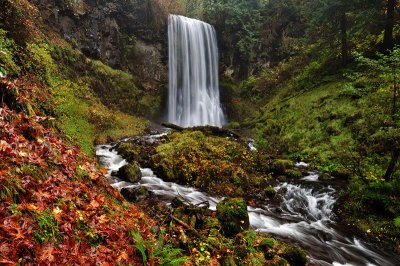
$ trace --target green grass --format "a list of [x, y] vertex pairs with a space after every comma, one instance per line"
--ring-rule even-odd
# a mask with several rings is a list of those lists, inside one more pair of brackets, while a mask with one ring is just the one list
[[312, 90], [296, 93], [294, 97], [288, 97], [289, 93], [288, 90], [283, 89], [263, 108], [263, 114], [254, 121], [256, 124], [257, 140], [259, 145], [272, 153], [279, 148], [281, 153], [285, 153], [297, 158], [312, 161], [318, 158], [315, 163], [322, 165], [328, 162], [334, 155], [336, 147], [339, 147], [343, 143], [352, 144], [352, 138], [350, 129], [345, 126], [346, 119], [356, 114], [358, 110], [357, 103], [350, 96], [357, 93], [356, 89], [351, 86], [351, 84], [341, 81], [336, 81], [320, 85]]
[[50, 210], [45, 210], [44, 212], [32, 214], [35, 219], [38, 227], [36, 231], [33, 232], [33, 236], [38, 243], [52, 242], [56, 242], [59, 234], [58, 222], [57, 221], [52, 214]]
[[84, 94], [86, 88], [80, 87], [76, 84], [66, 81], [61, 81], [57, 87], [52, 90], [55, 100], [55, 110], [58, 117], [59, 118], [58, 123], [68, 138], [81, 146], [82, 150], [88, 154], [93, 154], [94, 150], [95, 129], [94, 125], [89, 122], [89, 104], [80, 96]]

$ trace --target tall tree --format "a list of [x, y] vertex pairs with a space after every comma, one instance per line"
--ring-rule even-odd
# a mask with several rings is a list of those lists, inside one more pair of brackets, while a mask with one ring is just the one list
[[394, 45], [393, 30], [395, 22], [395, 12], [397, 4], [397, 0], [387, 0], [386, 14], [386, 18], [383, 43], [383, 48], [385, 52], [389, 50], [389, 51], [393, 49]]
[[[318, 38], [321, 42], [326, 43], [332, 42], [332, 39], [338, 39], [340, 43], [340, 56], [343, 63], [348, 61], [349, 50], [348, 27], [348, 14], [353, 11], [356, 0], [311, 0], [309, 5], [306, 9], [307, 16], [311, 17], [310, 25], [308, 31], [311, 35], [311, 39]], [[321, 38], [322, 35], [325, 38]]]

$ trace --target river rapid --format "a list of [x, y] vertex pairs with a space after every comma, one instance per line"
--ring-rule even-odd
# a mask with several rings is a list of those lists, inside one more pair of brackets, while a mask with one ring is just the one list
[[[310, 265], [332, 265], [337, 266], [341, 265], [396, 266], [400, 265], [400, 259], [398, 255], [378, 248], [372, 244], [361, 240], [352, 235], [347, 229], [337, 224], [333, 208], [336, 201], [337, 190], [331, 186], [320, 184], [317, 173], [311, 172], [298, 183], [281, 183], [275, 187], [282, 198], [280, 207], [267, 202], [260, 203], [255, 207], [248, 206], [249, 215], [251, 228], [259, 232], [267, 233], [281, 239], [296, 243], [308, 252]], [[156, 176], [151, 169], [141, 168], [142, 176], [140, 182], [134, 184], [120, 180], [116, 177], [111, 176], [111, 171], [116, 171], [127, 163], [114, 149], [116, 143], [96, 146], [96, 153], [100, 164], [108, 170], [107, 178], [112, 186], [119, 190], [125, 187], [131, 187], [144, 186], [162, 200], [168, 203], [175, 197], [179, 195], [194, 204], [209, 201], [211, 209], [215, 210], [218, 202], [224, 198], [212, 196], [197, 189], [169, 182], [165, 182]], [[147, 137], [151, 140], [161, 135]]]

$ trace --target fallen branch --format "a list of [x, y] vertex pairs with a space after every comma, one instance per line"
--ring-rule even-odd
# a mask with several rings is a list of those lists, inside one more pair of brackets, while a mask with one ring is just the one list
[[171, 214], [171, 219], [173, 220], [184, 227], [184, 228], [190, 232], [191, 232], [197, 237], [201, 239], [204, 239], [204, 236], [200, 234], [199, 234], [197, 230], [191, 227], [191, 226], [184, 222], [172, 215]]

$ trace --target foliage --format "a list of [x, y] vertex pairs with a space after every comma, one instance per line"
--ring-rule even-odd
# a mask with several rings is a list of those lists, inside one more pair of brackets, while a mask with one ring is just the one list
[[135, 240], [136, 243], [135, 246], [140, 253], [142, 257], [143, 264], [147, 266], [147, 262], [153, 263], [157, 262], [158, 265], [168, 265], [172, 266], [179, 265], [183, 265], [188, 258], [182, 255], [183, 250], [175, 247], [170, 244], [165, 244], [164, 242], [165, 230], [161, 230], [161, 231], [157, 239], [154, 244], [150, 239], [144, 240], [142, 236], [139, 232], [135, 232], [131, 231], [130, 234]]
[[[247, 75], [249, 64], [255, 59], [257, 50], [259, 34], [259, 29], [261, 21], [259, 6], [258, 1], [242, 1], [232, 0], [224, 1], [206, 0], [204, 3], [204, 13], [205, 19], [214, 25], [220, 37], [219, 43], [223, 45], [223, 51], [231, 51], [232, 55], [235, 55], [236, 64], [240, 65], [243, 69], [243, 74]], [[239, 55], [237, 59], [236, 55]]]
[[59, 232], [58, 223], [56, 219], [54, 217], [49, 209], [48, 209], [40, 213], [34, 215], [37, 222], [38, 229], [32, 234], [36, 241], [37, 241], [42, 244], [42, 243], [47, 242], [55, 242], [58, 236]]
[[217, 204], [217, 217], [221, 224], [224, 235], [229, 236], [234, 235], [240, 232], [249, 228], [249, 218], [247, 210], [247, 205], [243, 198], [235, 198], [229, 199], [229, 198], [223, 200]]
[[[150, 236], [149, 229], [153, 222], [146, 217], [136, 206], [126, 203], [121, 203], [122, 197], [107, 184], [93, 160], [87, 157], [76, 147], [66, 145], [54, 131], [44, 125], [49, 121], [48, 117], [35, 115], [30, 117], [22, 112], [17, 113], [4, 106], [0, 110], [0, 185], [3, 191], [13, 183], [14, 190], [3, 194], [0, 204], [0, 233], [1, 261], [5, 263], [17, 263], [21, 257], [23, 263], [34, 262], [38, 264], [63, 262], [80, 264], [84, 263], [95, 264], [100, 261], [111, 261], [115, 263], [137, 263], [138, 259], [134, 254], [133, 241], [125, 237], [130, 230], [141, 231], [147, 240]], [[1, 90], [12, 89], [15, 85], [9, 81], [1, 80]], [[32, 98], [19, 96], [22, 103]], [[14, 211], [12, 216], [8, 211], [11, 207]], [[91, 245], [96, 245], [97, 249], [91, 249]], [[116, 250], [116, 246], [126, 248]], [[24, 93], [32, 92], [26, 89]]]
[[16, 55], [16, 45], [13, 39], [7, 38], [7, 32], [4, 30], [0, 28], [0, 72], [1, 72], [0, 76], [4, 76], [8, 73], [12, 75], [17, 73], [20, 71], [20, 67], [15, 63], [15, 59], [14, 58]]
[[260, 163], [252, 152], [248, 150], [248, 147], [238, 142], [219, 137], [207, 136], [199, 131], [189, 131], [181, 133], [173, 133], [167, 143], [160, 145], [156, 148], [156, 154], [152, 156], [154, 167], [160, 175], [167, 179], [184, 183], [208, 190], [217, 191], [230, 195], [240, 195], [244, 192], [236, 189], [258, 184], [262, 178], [263, 170], [262, 168], [259, 173], [256, 166]]

